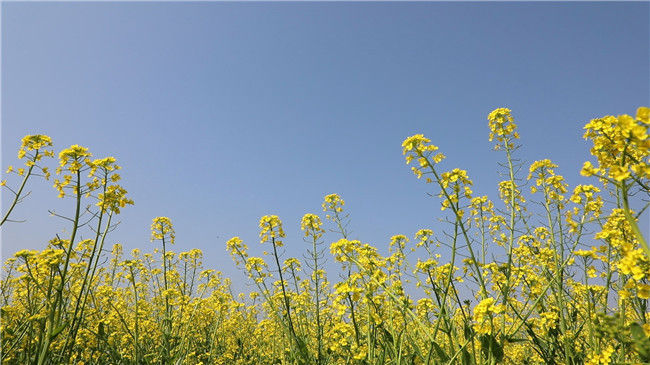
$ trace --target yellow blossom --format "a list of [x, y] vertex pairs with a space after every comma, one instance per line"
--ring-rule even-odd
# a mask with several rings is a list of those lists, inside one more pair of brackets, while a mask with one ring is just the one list
[[279, 238], [286, 237], [282, 227], [282, 223], [278, 216], [274, 215], [265, 215], [260, 220], [259, 226], [261, 229], [260, 235], [261, 239], [260, 242], [263, 243], [271, 240], [274, 244], [278, 246], [283, 246], [282, 242]]
[[171, 219], [167, 217], [155, 217], [151, 226], [151, 241], [169, 238], [171, 244], [174, 244], [175, 238], [175, 232], [172, 225]]

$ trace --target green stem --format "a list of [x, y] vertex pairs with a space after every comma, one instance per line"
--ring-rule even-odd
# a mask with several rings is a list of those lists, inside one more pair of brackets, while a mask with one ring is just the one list
[[[35, 165], [31, 165], [28, 170], [23, 180], [19, 189], [15, 194], [14, 200], [0, 223], [0, 227], [1, 226], [6, 222], [12, 211], [17, 204], [20, 199], [20, 195], [21, 195], [24, 188], [29, 177], [30, 176]], [[39, 155], [37, 150], [35, 158]]]
[[166, 244], [165, 237], [163, 234], [162, 239], [163, 256], [162, 254], [163, 262], [163, 279], [165, 291], [165, 317], [163, 320], [163, 335], [164, 353], [163, 360], [166, 361], [170, 359], [171, 353], [170, 337], [171, 333], [171, 327], [172, 323], [171, 318], [171, 308], [169, 304], [168, 282], [167, 277], [167, 267], [166, 248]]
[[628, 199], [628, 188], [624, 180], [619, 186], [622, 192], [623, 212], [628, 223], [637, 240], [638, 240], [648, 259], [650, 259], [650, 248], [643, 235], [640, 230], [635, 218], [631, 215]]
[[284, 281], [282, 273], [282, 268], [280, 264], [276, 246], [275, 237], [272, 237], [272, 243], [274, 252], [274, 256], [278, 269], [280, 280], [281, 288], [283, 296], [284, 303], [287, 314], [287, 318], [289, 326], [290, 333], [295, 342], [297, 340], [297, 336], [294, 328], [290, 310], [290, 305], [288, 296], [286, 292]]
[[65, 262], [60, 277], [60, 282], [56, 290], [55, 300], [51, 309], [48, 315], [48, 322], [46, 328], [47, 332], [44, 339], [44, 343], [39, 344], [41, 347], [37, 365], [43, 365], [48, 357], [49, 347], [55, 335], [53, 332], [61, 330], [61, 318], [63, 311], [63, 291], [65, 287], [71, 254], [79, 225], [79, 221], [81, 209], [81, 200], [82, 196], [81, 187], [81, 170], [76, 170], [76, 184], [75, 188], [76, 198], [76, 205], [71, 236], [69, 242], [65, 255]]

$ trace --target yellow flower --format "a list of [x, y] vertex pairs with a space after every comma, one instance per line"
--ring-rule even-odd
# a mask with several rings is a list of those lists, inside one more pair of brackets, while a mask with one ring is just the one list
[[17, 257], [26, 259], [39, 253], [35, 250], [31, 250], [23, 249], [25, 250], [21, 250], [15, 253], [14, 256]]
[[582, 176], [587, 176], [587, 177], [591, 176], [596, 175], [599, 173], [599, 169], [595, 168], [591, 162], [589, 161], [584, 162], [584, 163], [580, 173], [581, 173]]
[[490, 132], [489, 137], [489, 141], [491, 141], [496, 137], [499, 142], [508, 141], [508, 146], [511, 146], [509, 142], [512, 139], [518, 139], [519, 135], [516, 131], [517, 126], [514, 122], [514, 119], [511, 114], [511, 110], [506, 108], [497, 108], [488, 115], [489, 126]]
[[[27, 156], [31, 159], [27, 163], [33, 163], [40, 160], [44, 156], [49, 157], [53, 157], [54, 154], [52, 150], [46, 148], [48, 147], [52, 147], [52, 141], [49, 136], [36, 134], [37, 135], [29, 135], [25, 136], [22, 140], [21, 146], [18, 153], [18, 158], [21, 159]], [[31, 151], [35, 151], [37, 153], [32, 154]], [[42, 151], [42, 154], [40, 150], [44, 148], [46, 149]]]
[[96, 159], [91, 162], [91, 170], [89, 176], [94, 175], [98, 168], [103, 171], [103, 176], [106, 176], [110, 172], [121, 169], [121, 167], [116, 164], [116, 159], [113, 157], [108, 157], [101, 159]]
[[322, 224], [319, 216], [314, 214], [308, 213], [303, 216], [301, 223], [301, 228], [305, 233], [305, 237], [309, 236], [310, 232], [315, 238], [319, 238], [325, 231], [321, 228]]
[[578, 185], [574, 190], [570, 200], [576, 204], [580, 204], [584, 201], [588, 202], [593, 200], [594, 194], [599, 193], [600, 189], [591, 185]]
[[613, 165], [615, 166], [611, 166], [609, 175], [615, 180], [618, 181], [622, 181], [630, 177], [631, 175], [629, 169], [625, 166]]
[[636, 119], [628, 115], [621, 115], [617, 117], [611, 116], [591, 120], [584, 128], [586, 131], [583, 137], [592, 140], [593, 144], [591, 152], [598, 160], [598, 167], [594, 168], [591, 164], [584, 163], [582, 174], [588, 176], [600, 173], [602, 179], [607, 178], [619, 181], [632, 177], [632, 173], [642, 178], [650, 178], [650, 170], [647, 163], [648, 156], [650, 152], [650, 138], [648, 138], [648, 107], [642, 107], [637, 110]]
[[[554, 175], [554, 168], [558, 167], [558, 165], [552, 163], [550, 159], [545, 159], [537, 161], [530, 165], [528, 178], [529, 180], [533, 177], [533, 172], [540, 170], [538, 174], [546, 173], [550, 175]], [[537, 183], [538, 187], [541, 183]]]
[[62, 150], [59, 154], [60, 165], [60, 169], [57, 169], [58, 173], [64, 168], [67, 167], [68, 171], [75, 173], [79, 171], [83, 166], [85, 164], [89, 166], [91, 165], [90, 157], [92, 157], [92, 155], [87, 148], [77, 145], [71, 145], [70, 148]]
[[637, 296], [642, 299], [650, 299], [650, 285], [642, 283], [638, 283], [637, 286]]
[[[329, 211], [335, 213], [339, 213], [343, 211], [343, 206], [345, 205], [345, 201], [337, 194], [330, 194], [324, 197], [324, 201], [322, 205], [323, 211]], [[328, 214], [327, 219], [332, 219]]]
[[446, 157], [441, 153], [431, 156], [434, 151], [438, 150], [437, 146], [430, 144], [431, 141], [422, 134], [419, 134], [406, 138], [402, 144], [403, 150], [403, 154], [406, 155], [406, 163], [410, 164], [414, 158], [418, 160], [419, 167], [414, 166], [411, 168], [415, 175], [419, 178], [422, 176], [424, 168], [431, 167], [441, 161]]
[[650, 108], [646, 107], [638, 107], [636, 115], [636, 119], [642, 123], [649, 125], [650, 123]]
[[650, 272], [647, 272], [648, 262], [646, 257], [642, 249], [626, 250], [624, 246], [623, 254], [620, 260], [617, 264], [618, 268], [622, 273], [626, 275], [630, 275], [637, 281], [643, 279], [646, 275], [650, 275]]
[[337, 261], [344, 262], [348, 261], [348, 256], [355, 251], [361, 246], [361, 242], [357, 240], [353, 240], [351, 241], [344, 238], [332, 243], [330, 246], [330, 251]]
[[438, 147], [431, 145], [426, 145], [432, 141], [427, 138], [422, 134], [416, 134], [416, 135], [409, 137], [404, 140], [402, 144], [403, 150], [403, 154], [406, 155], [409, 151], [414, 151], [423, 153], [429, 151], [434, 151], [438, 149]]
[[476, 305], [474, 308], [473, 318], [475, 322], [473, 326], [475, 331], [479, 334], [490, 334], [492, 331], [492, 324], [491, 322], [493, 314], [497, 314], [502, 312], [501, 306], [495, 306], [495, 302], [494, 298], [486, 298]]
[[438, 265], [438, 264], [437, 260], [429, 259], [425, 261], [421, 261], [419, 258], [415, 266], [416, 270], [423, 273], [427, 274], [431, 270], [435, 269]]
[[391, 247], [397, 246], [402, 250], [404, 249], [405, 245], [409, 240], [406, 236], [402, 235], [395, 235], [391, 237], [391, 241], [389, 245]]
[[264, 270], [268, 267], [266, 263], [263, 258], [257, 257], [249, 257], [246, 261], [246, 269], [249, 274], [251, 274], [255, 273], [263, 277], [267, 276], [268, 274], [265, 275]]
[[576, 250], [572, 252], [577, 256], [585, 257], [588, 258], [597, 259], [598, 257], [598, 255], [596, 253], [596, 247], [592, 247], [592, 249], [590, 250]]
[[162, 239], [169, 238], [171, 244], [174, 244], [175, 238], [175, 232], [173, 228], [171, 220], [167, 217], [157, 217], [153, 219], [151, 227], [152, 236], [151, 234], [151, 241]]
[[[521, 192], [516, 184], [509, 180], [504, 180], [499, 183], [499, 194], [502, 199], [507, 202], [510, 202], [514, 194], [514, 199], [520, 203], [524, 203], [526, 202], [525, 198], [521, 194]], [[525, 209], [522, 204], [515, 204], [515, 209], [518, 210]], [[511, 209], [510, 205], [507, 205], [507, 209]]]
[[282, 227], [282, 223], [278, 216], [274, 215], [265, 215], [260, 220], [259, 226], [261, 229], [260, 236], [261, 238], [260, 242], [263, 243], [271, 240], [274, 244], [278, 246], [283, 246], [282, 241], [278, 239], [285, 237], [285, 234]]
[[134, 204], [133, 200], [126, 197], [127, 191], [118, 185], [112, 185], [107, 187], [105, 193], [98, 194], [98, 198], [99, 200], [96, 205], [104, 212], [108, 210], [115, 212], [116, 214], [120, 214], [120, 209], [126, 206], [127, 204], [132, 205]]
[[283, 270], [286, 271], [290, 269], [297, 271], [301, 271], [301, 262], [296, 258], [289, 258], [284, 261], [284, 263]]
[[611, 357], [614, 352], [614, 348], [610, 345], [605, 349], [597, 353], [593, 353], [589, 355], [587, 361], [584, 365], [607, 365], [611, 363]]
[[469, 185], [473, 184], [471, 180], [467, 177], [467, 171], [456, 168], [451, 171], [442, 173], [441, 178], [441, 184], [443, 188], [447, 187], [451, 184], [457, 183]]
[[419, 247], [423, 245], [428, 246], [433, 243], [432, 237], [433, 235], [433, 231], [429, 229], [420, 229], [422, 230], [417, 231], [415, 235], [415, 239], [419, 241], [416, 245], [416, 247]]

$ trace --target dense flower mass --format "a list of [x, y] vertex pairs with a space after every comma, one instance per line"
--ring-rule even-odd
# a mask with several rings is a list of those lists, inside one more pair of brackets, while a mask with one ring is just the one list
[[282, 223], [278, 216], [274, 215], [268, 215], [261, 218], [259, 225], [261, 230], [260, 235], [260, 242], [263, 243], [267, 242], [271, 240], [273, 241], [275, 245], [282, 246], [282, 241], [279, 239], [285, 237], [285, 234], [282, 227]]
[[[170, 217], [153, 218], [150, 238], [159, 246], [147, 252], [136, 249], [125, 255], [121, 244], [105, 247], [115, 226], [112, 217], [133, 202], [121, 185], [115, 157], [93, 159], [87, 148], [74, 145], [60, 152], [55, 188], [76, 207], [72, 216], [61, 217], [67, 226], [40, 250], [20, 250], [4, 263], [1, 304], [2, 365], [45, 364], [364, 364], [540, 364], [650, 364], [650, 250], [638, 224], [649, 215], [648, 130], [650, 109], [641, 107], [634, 118], [626, 115], [594, 119], [586, 125], [585, 137], [593, 142], [592, 154], [596, 162], [585, 162], [582, 174], [597, 177], [593, 183], [569, 187], [557, 164], [543, 158], [526, 167], [515, 158], [517, 127], [510, 109], [498, 108], [488, 115], [489, 140], [497, 139], [503, 179], [498, 185], [499, 201], [473, 194], [474, 183], [464, 169], [440, 170], [444, 156], [421, 133], [406, 139], [402, 145], [406, 160], [418, 178], [426, 175], [445, 215], [437, 227], [423, 227], [412, 234], [395, 234], [386, 243], [369, 244], [352, 234], [344, 200], [337, 194], [325, 195], [322, 205], [326, 220], [307, 212], [300, 221], [302, 236], [286, 235], [278, 215], [264, 215], [259, 222], [261, 244], [251, 248], [237, 235], [226, 242], [226, 249], [251, 286], [246, 293], [233, 293], [235, 287], [215, 269], [204, 269], [202, 251], [195, 249], [178, 253], [166, 249], [177, 238]], [[18, 157], [26, 160], [25, 167], [7, 169], [19, 182], [20, 188], [12, 191], [6, 179], [0, 184], [14, 195], [1, 224], [8, 223], [13, 207], [26, 197], [22, 189], [33, 176], [50, 177], [41, 157], [53, 156], [51, 138], [40, 134], [23, 138]], [[301, 248], [301, 256], [288, 256]]]
[[[52, 140], [49, 136], [45, 135], [36, 135], [28, 135], [23, 138], [18, 154], [18, 158], [22, 159], [27, 156], [35, 162], [41, 160], [42, 156], [49, 157], [54, 157], [54, 151], [46, 148], [53, 146]], [[41, 154], [37, 153], [42, 150]], [[29, 155], [33, 153], [33, 155], [29, 156]]]
[[611, 179], [619, 182], [634, 176], [643, 179], [650, 179], [650, 162], [649, 158], [650, 142], [648, 135], [650, 109], [646, 107], [639, 107], [635, 118], [625, 114], [617, 117], [609, 116], [593, 120], [585, 126], [584, 138], [594, 141], [591, 153], [597, 158], [598, 166], [594, 166], [591, 162], [586, 162], [581, 173], [588, 176], [597, 175], [606, 179]]
[[[519, 139], [519, 135], [516, 131], [517, 127], [511, 114], [511, 110], [506, 108], [499, 108], [488, 114], [489, 127], [490, 131], [489, 138], [491, 142], [495, 137], [501, 143], [506, 143], [506, 147], [511, 146], [511, 141], [514, 139]], [[501, 145], [497, 145], [499, 148]]]
[[120, 208], [124, 208], [127, 204], [131, 205], [134, 204], [133, 200], [126, 197], [127, 191], [123, 188], [118, 185], [111, 185], [106, 188], [105, 192], [98, 194], [98, 200], [99, 200], [96, 204], [104, 213], [108, 210], [112, 211], [119, 215], [120, 212]]
[[301, 223], [301, 228], [305, 233], [305, 238], [311, 235], [316, 239], [320, 238], [325, 231], [322, 227], [322, 222], [319, 216], [309, 213], [303, 216]]
[[169, 238], [170, 243], [174, 244], [175, 238], [175, 232], [170, 218], [166, 217], [157, 217], [153, 219], [151, 227], [151, 241], [157, 240], [161, 240]]
[[406, 139], [402, 144], [403, 150], [403, 154], [406, 155], [406, 163], [409, 164], [415, 159], [417, 160], [419, 166], [412, 167], [412, 170], [417, 177], [421, 178], [424, 173], [427, 173], [426, 168], [441, 162], [445, 157], [442, 153], [438, 153], [432, 156], [433, 152], [437, 151], [438, 147], [429, 143], [432, 141], [421, 134], [417, 134]]
[[77, 145], [73, 145], [66, 149], [62, 150], [59, 154], [60, 165], [57, 170], [57, 174], [65, 169], [71, 173], [75, 173], [82, 169], [85, 165], [92, 166], [90, 158], [92, 155], [87, 148]]

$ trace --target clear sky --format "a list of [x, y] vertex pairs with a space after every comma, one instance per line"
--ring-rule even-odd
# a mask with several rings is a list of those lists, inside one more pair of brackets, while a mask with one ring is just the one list
[[[307, 212], [320, 214], [324, 195], [340, 193], [351, 216], [352, 237], [385, 250], [393, 234], [412, 236], [421, 227], [442, 232], [440, 201], [426, 194], [438, 192], [411, 174], [400, 149], [404, 138], [423, 132], [447, 157], [440, 169], [465, 168], [475, 183], [475, 193], [497, 200], [498, 166], [504, 155], [491, 151], [486, 117], [494, 108], [511, 108], [522, 137], [518, 157], [528, 164], [549, 157], [571, 184], [596, 181], [578, 176], [581, 165], [589, 158], [589, 144], [582, 139], [583, 127], [589, 120], [607, 115], [634, 114], [637, 107], [650, 104], [650, 2], [595, 2], [410, 2], [196, 2], [192, 3], [142, 2], [97, 3], [93, 2], [2, 2], [2, 174], [15, 187], [19, 180], [5, 175], [6, 165], [17, 165], [16, 152], [25, 134], [47, 134], [53, 138], [56, 152], [75, 143], [88, 147], [96, 158], [114, 156], [122, 167], [122, 183], [135, 203], [120, 214], [121, 224], [108, 241], [151, 252], [150, 223], [155, 216], [170, 216], [177, 234], [176, 253], [197, 247], [205, 251], [204, 266], [222, 271], [237, 283], [245, 279], [225, 252], [225, 241], [238, 235], [259, 255], [259, 217], [269, 214], [278, 214], [285, 224], [287, 256], [300, 256], [308, 246], [301, 240], [300, 219]], [[5, 224], [2, 230], [2, 259], [23, 248], [42, 249], [53, 235], [70, 229], [66, 221], [50, 216], [48, 209], [70, 215], [74, 204], [70, 199], [59, 200], [51, 182], [35, 179], [29, 184], [33, 194], [15, 210], [12, 219], [27, 219], [24, 223]], [[4, 213], [10, 200], [4, 192], [2, 206]], [[330, 234], [327, 244], [339, 237]]]

